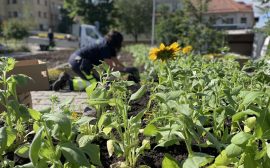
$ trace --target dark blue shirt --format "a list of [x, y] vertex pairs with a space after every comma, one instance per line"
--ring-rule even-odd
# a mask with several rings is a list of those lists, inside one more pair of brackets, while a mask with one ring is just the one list
[[76, 51], [75, 52], [74, 54], [79, 56], [83, 59], [86, 59], [94, 65], [98, 65], [102, 62], [99, 62], [105, 59], [108, 59], [112, 57], [116, 57], [116, 53], [114, 49], [107, 45], [106, 41], [104, 41], [104, 42], [91, 45], [88, 46], [83, 48]]

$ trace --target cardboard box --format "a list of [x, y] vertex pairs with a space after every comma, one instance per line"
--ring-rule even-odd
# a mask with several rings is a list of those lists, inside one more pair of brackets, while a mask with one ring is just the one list
[[26, 93], [22, 93], [18, 94], [18, 97], [20, 104], [24, 104], [25, 105], [29, 108], [32, 108], [32, 100], [31, 93], [29, 92], [24, 92]]
[[24, 86], [23, 86], [18, 83], [17, 86], [17, 92], [18, 94], [30, 92], [28, 91], [42, 91], [49, 90], [49, 81], [47, 67], [46, 63], [39, 60], [21, 60], [23, 61], [18, 61], [15, 65], [14, 69], [10, 72], [9, 71], [8, 75], [19, 74], [23, 74], [28, 76], [32, 78], [32, 80], [29, 80], [27, 84]]

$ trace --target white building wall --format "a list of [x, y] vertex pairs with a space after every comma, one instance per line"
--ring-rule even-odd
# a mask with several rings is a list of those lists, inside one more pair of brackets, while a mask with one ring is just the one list
[[[237, 13], [228, 13], [210, 14], [206, 14], [203, 18], [209, 21], [212, 20], [209, 18], [213, 18], [214, 21], [213, 26], [220, 27], [230, 27], [234, 26], [238, 29], [242, 29], [253, 28], [255, 21], [254, 14], [249, 12], [241, 12]], [[233, 23], [224, 23], [224, 19], [225, 20], [230, 18], [233, 18]], [[241, 18], [246, 18], [246, 23], [241, 23]]]

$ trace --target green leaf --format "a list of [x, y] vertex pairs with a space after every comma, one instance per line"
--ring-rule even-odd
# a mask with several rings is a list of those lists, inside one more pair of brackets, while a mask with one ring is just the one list
[[270, 159], [270, 144], [267, 144], [267, 155]]
[[89, 142], [84, 145], [85, 146], [80, 147], [81, 150], [87, 154], [90, 158], [92, 163], [98, 166], [102, 166], [102, 164], [100, 160], [100, 150], [99, 145], [92, 144]]
[[229, 144], [231, 145], [227, 146], [225, 150], [227, 154], [227, 156], [231, 158], [240, 156], [243, 151], [244, 150], [240, 147], [234, 144]]
[[245, 96], [243, 101], [243, 105], [245, 105], [245, 106], [249, 104], [255, 100], [257, 98], [265, 94], [263, 93], [265, 92], [250, 92], [246, 95]]
[[260, 114], [259, 113], [249, 109], [248, 110], [240, 112], [237, 113], [232, 116], [232, 121], [235, 122], [239, 121], [241, 119], [247, 115], [253, 115], [260, 116]]
[[14, 58], [9, 58], [11, 57], [7, 58], [6, 62], [7, 60], [6, 64], [7, 62], [6, 66], [5, 71], [9, 72], [10, 70], [11, 72], [12, 68], [13, 70], [16, 62]]
[[97, 82], [93, 82], [95, 83], [91, 83], [91, 85], [86, 88], [86, 92], [88, 96], [90, 96], [96, 87], [97, 86]]
[[256, 161], [254, 161], [254, 155], [249, 153], [248, 152], [245, 156], [244, 161], [244, 168], [255, 168], [260, 167]]
[[95, 137], [95, 135], [84, 135], [80, 137], [78, 141], [79, 147], [84, 146], [88, 143], [93, 141]]
[[21, 85], [19, 86], [23, 86], [27, 85], [30, 80], [31, 80], [33, 79], [23, 74], [18, 74], [10, 76], [13, 77], [17, 84]]
[[39, 121], [41, 117], [41, 113], [33, 109], [28, 108], [29, 113], [32, 118], [37, 121]]
[[111, 122], [111, 118], [109, 114], [107, 113], [103, 113], [100, 118], [98, 122], [98, 128], [101, 129], [103, 127], [105, 127], [109, 125], [110, 123], [111, 125], [112, 120]]
[[232, 160], [229, 159], [225, 150], [223, 150], [216, 158], [214, 164], [217, 166], [226, 166], [231, 163], [229, 162]]
[[114, 151], [114, 140], [108, 140], [107, 143], [107, 148], [109, 156], [110, 157], [113, 155]]
[[97, 118], [85, 116], [82, 116], [77, 122], [76, 120], [76, 124], [80, 125], [87, 124], [88, 124], [92, 121], [96, 119]]
[[8, 139], [7, 134], [6, 127], [1, 127], [0, 130], [0, 155], [2, 155], [3, 151], [6, 149], [7, 145], [7, 141]]
[[62, 113], [56, 113], [52, 114], [45, 114], [43, 117], [45, 121], [52, 121], [59, 126], [60, 130], [65, 134], [66, 138], [70, 138], [69, 137], [71, 134], [71, 123], [70, 119], [64, 114]]
[[241, 132], [237, 134], [232, 137], [231, 142], [236, 145], [242, 145], [246, 143], [247, 143], [248, 140], [253, 137], [251, 134], [243, 132]]
[[62, 102], [60, 102], [62, 103], [58, 106], [63, 107], [70, 105], [74, 100], [74, 97], [70, 97], [72, 98], [68, 98], [66, 99]]
[[38, 111], [41, 111], [39, 112], [43, 114], [50, 113], [51, 109], [51, 107], [47, 107]]
[[121, 73], [119, 71], [115, 71], [110, 74], [117, 78], [120, 78], [121, 77]]
[[60, 143], [60, 148], [63, 154], [67, 161], [75, 165], [90, 167], [90, 164], [88, 160], [84, 154], [78, 147], [73, 144], [69, 142], [61, 144]]
[[7, 132], [7, 147], [11, 147], [9, 146], [13, 145], [14, 141], [16, 140], [17, 132], [15, 129], [9, 127], [8, 126], [6, 130]]
[[28, 109], [26, 106], [27, 105], [21, 104], [19, 106], [20, 118], [21, 116], [22, 120], [26, 121], [30, 119], [30, 117]]
[[141, 86], [141, 87], [138, 91], [131, 95], [131, 98], [130, 96], [129, 103], [131, 101], [140, 99], [145, 93], [147, 90], [147, 89], [146, 85], [145, 85]]
[[130, 123], [133, 123], [131, 124], [139, 122], [142, 118], [144, 114], [144, 111], [143, 111], [139, 113], [134, 117], [133, 116], [130, 120]]
[[180, 104], [178, 107], [179, 112], [181, 112], [183, 114], [187, 116], [190, 116], [192, 114], [192, 110], [190, 109], [189, 104]]
[[154, 136], [159, 132], [157, 127], [152, 124], [148, 124], [144, 129], [144, 133], [143, 131], [144, 135], [149, 136]]
[[49, 141], [44, 141], [44, 143], [42, 143], [41, 148], [39, 152], [39, 154], [40, 156], [48, 159], [48, 160], [52, 160], [56, 158], [52, 158], [55, 156], [55, 152], [57, 151], [52, 150], [52, 148], [50, 146]]
[[28, 163], [23, 165], [19, 165], [18, 167], [18, 165], [14, 168], [37, 168], [33, 165], [32, 161], [31, 163]]
[[189, 158], [185, 160], [183, 166], [183, 168], [198, 168], [206, 165], [212, 162], [215, 159], [211, 156], [203, 153], [193, 153], [192, 155], [188, 157]]
[[160, 142], [158, 142], [160, 143], [153, 148], [162, 147], [166, 147], [174, 145], [179, 142], [179, 139], [175, 139], [174, 137], [174, 139], [164, 140]]
[[180, 166], [176, 159], [175, 159], [170, 155], [166, 153], [163, 159], [162, 164], [162, 168], [180, 168]]
[[23, 158], [29, 158], [29, 153], [30, 145], [31, 144], [27, 143], [25, 144], [24, 144], [17, 148], [14, 153]]
[[29, 157], [35, 167], [36, 166], [38, 165], [39, 156], [39, 152], [41, 147], [42, 139], [42, 134], [44, 127], [41, 127], [35, 136], [31, 144], [29, 151]]

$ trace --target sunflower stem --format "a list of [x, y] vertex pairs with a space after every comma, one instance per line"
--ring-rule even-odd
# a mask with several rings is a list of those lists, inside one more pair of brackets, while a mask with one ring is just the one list
[[174, 83], [173, 84], [173, 79], [170, 67], [167, 60], [166, 62], [165, 60], [166, 67], [168, 74], [169, 81], [171, 86], [173, 90], [175, 90]]

